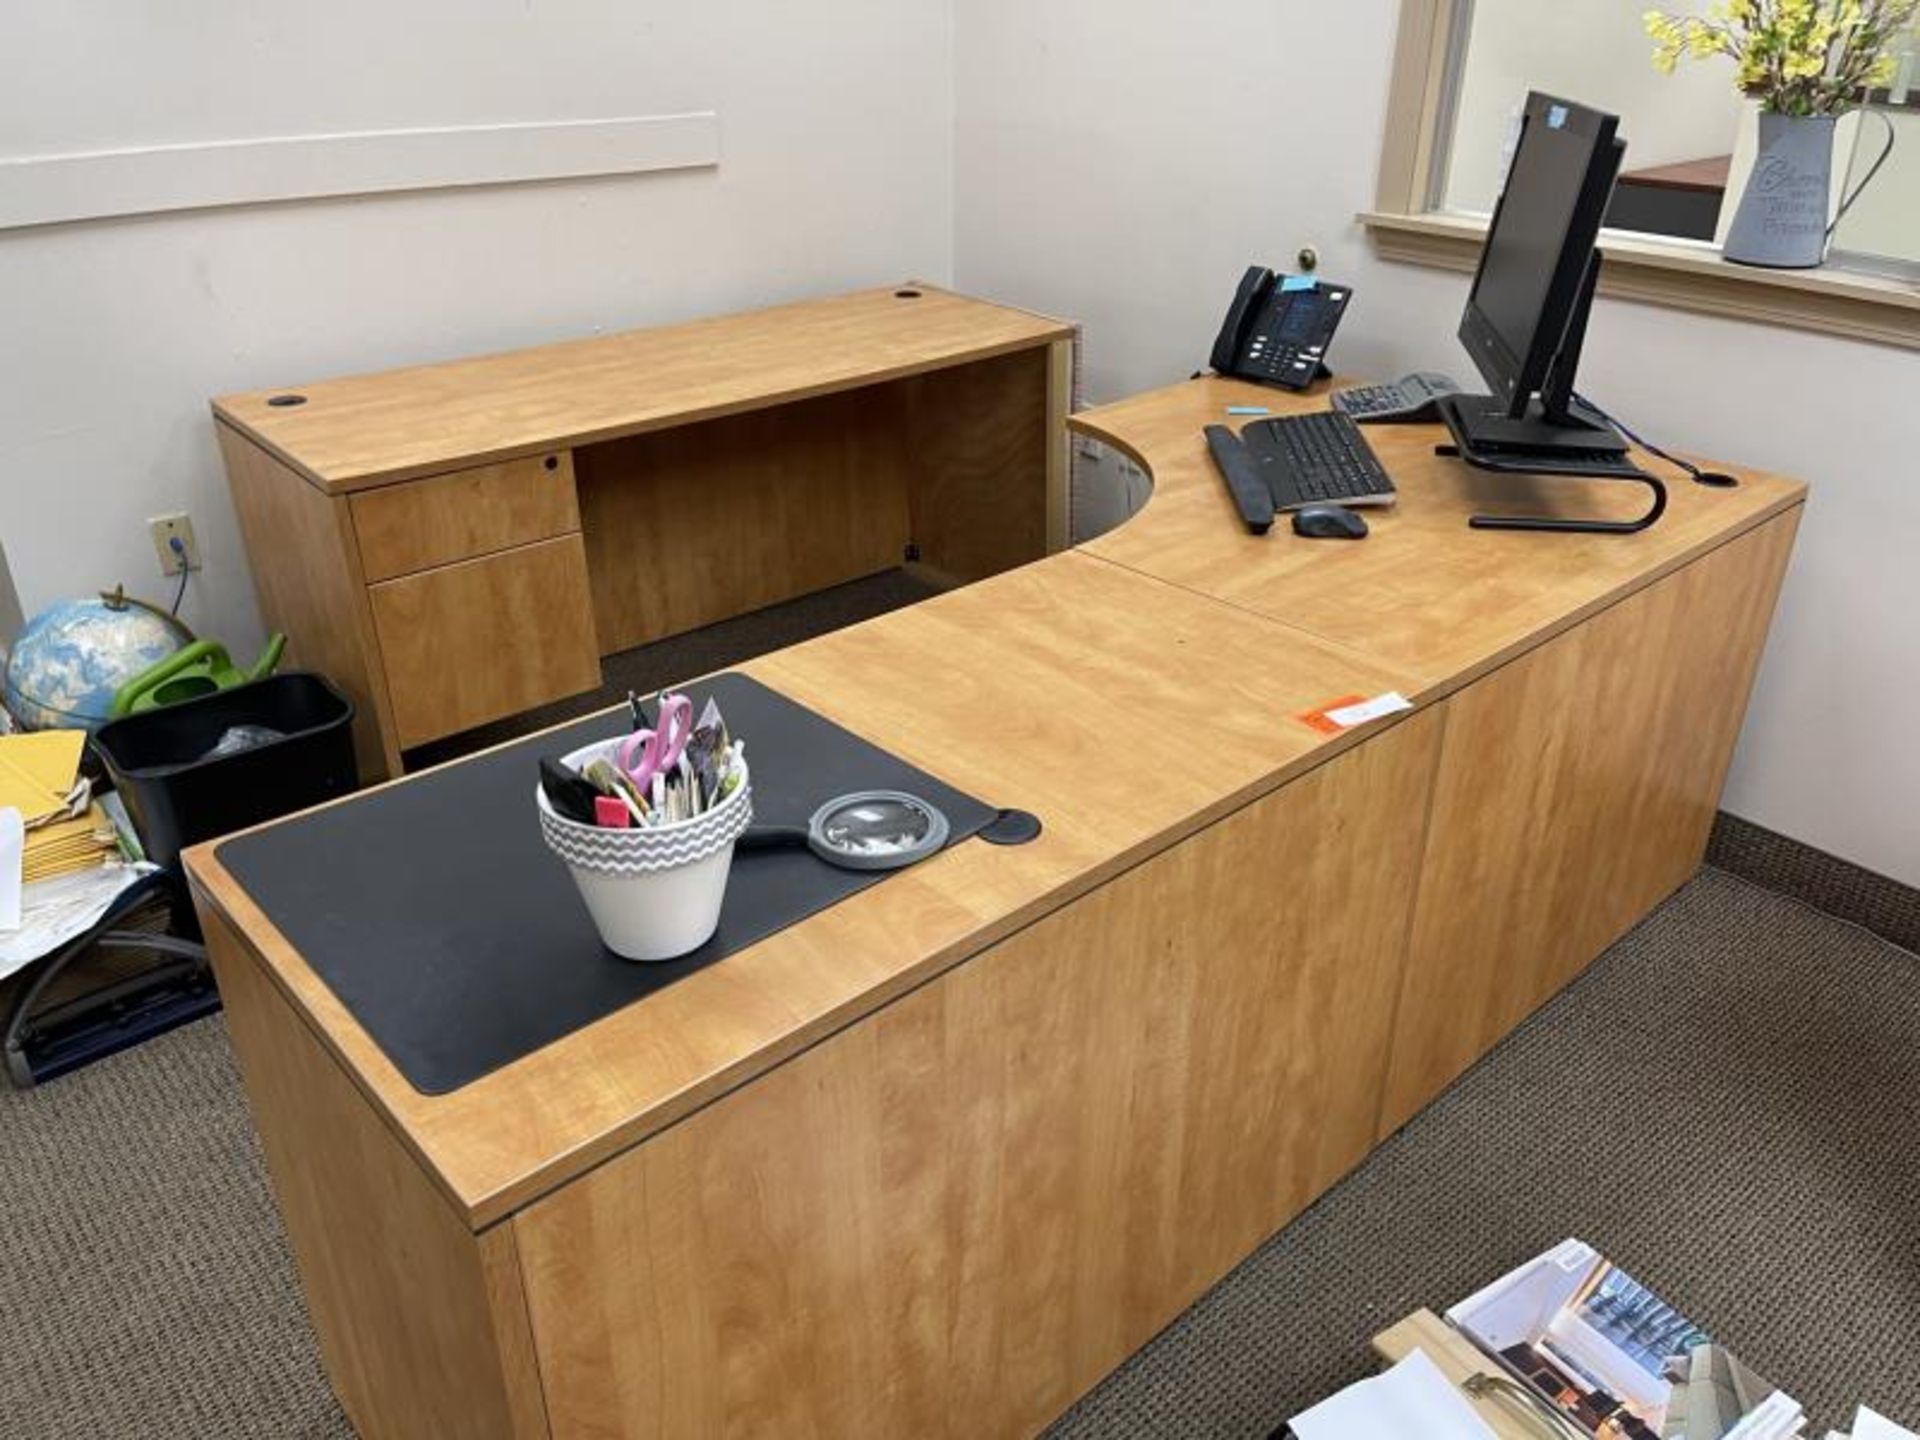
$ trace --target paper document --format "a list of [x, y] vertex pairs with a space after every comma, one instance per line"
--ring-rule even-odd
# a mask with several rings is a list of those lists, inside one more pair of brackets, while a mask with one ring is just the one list
[[1424, 1352], [1416, 1349], [1387, 1373], [1361, 1382], [1293, 1418], [1289, 1424], [1300, 1440], [1403, 1440], [1414, 1435], [1426, 1440], [1496, 1440], [1495, 1434]]
[[1632, 1423], [1613, 1427], [1640, 1436], [1685, 1436], [1692, 1440], [1782, 1440], [1803, 1428], [1801, 1406], [1751, 1370], [1710, 1335], [1583, 1241], [1567, 1240], [1447, 1311], [1445, 1315], [1488, 1355], [1500, 1357], [1520, 1374], [1541, 1403], [1557, 1409], [1591, 1434], [1597, 1426], [1580, 1409], [1578, 1397], [1602, 1390]]
[[1354, 695], [1347, 695], [1328, 701], [1316, 709], [1296, 716], [1300, 721], [1324, 735], [1335, 735], [1378, 718], [1413, 709], [1412, 703], [1397, 691], [1390, 691], [1370, 698]]
[[111, 864], [29, 885], [22, 890], [21, 924], [15, 931], [0, 930], [0, 980], [49, 954], [92, 928], [122, 891], [142, 877], [160, 869], [153, 864]]
[[64, 808], [62, 803], [75, 784], [86, 736], [82, 730], [52, 730], [40, 732], [0, 736], [0, 805], [18, 809], [27, 823]]
[[1342, 728], [1350, 728], [1384, 716], [1413, 708], [1410, 702], [1398, 692], [1390, 691], [1365, 701], [1325, 711], [1327, 718]]
[[1871, 1409], [1863, 1405], [1858, 1408], [1851, 1431], [1852, 1440], [1917, 1440], [1914, 1432], [1889, 1420]]
[[24, 825], [21, 813], [16, 807], [0, 808], [0, 934], [19, 930], [21, 923], [24, 847]]

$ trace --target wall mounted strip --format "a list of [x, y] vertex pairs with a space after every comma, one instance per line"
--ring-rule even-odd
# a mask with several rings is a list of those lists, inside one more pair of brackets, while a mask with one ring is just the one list
[[713, 111], [683, 114], [560, 122], [394, 130], [185, 144], [136, 149], [0, 159], [0, 230], [202, 208], [398, 191], [627, 174], [711, 166], [719, 160], [719, 119]]

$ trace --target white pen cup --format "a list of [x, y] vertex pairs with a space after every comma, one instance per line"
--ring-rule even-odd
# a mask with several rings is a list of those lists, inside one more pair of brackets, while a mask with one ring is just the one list
[[[542, 836], [548, 848], [566, 865], [607, 949], [633, 961], [659, 961], [681, 957], [705, 944], [717, 930], [737, 839], [752, 820], [751, 778], [743, 755], [738, 761], [742, 783], [718, 805], [690, 819], [664, 825], [620, 829], [584, 824], [557, 814], [537, 783], [535, 796]], [[563, 757], [568, 766], [580, 772], [597, 759], [615, 763], [622, 736], [585, 746]]]

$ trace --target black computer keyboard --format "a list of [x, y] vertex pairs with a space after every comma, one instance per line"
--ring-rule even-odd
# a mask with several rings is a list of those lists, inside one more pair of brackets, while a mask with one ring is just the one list
[[1344, 414], [1327, 411], [1257, 422], [1244, 427], [1240, 433], [1271, 493], [1276, 511], [1290, 511], [1312, 505], [1377, 506], [1394, 504], [1395, 488], [1354, 421]]

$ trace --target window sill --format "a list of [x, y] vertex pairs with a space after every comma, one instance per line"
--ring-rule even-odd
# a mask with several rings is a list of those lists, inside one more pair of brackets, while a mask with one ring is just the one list
[[[1920, 286], [1902, 280], [1831, 267], [1797, 271], [1767, 270], [1728, 263], [1712, 246], [1607, 232], [1600, 242], [1606, 261], [1600, 280], [1601, 294], [1694, 311], [1833, 334], [1907, 348], [1920, 348]], [[1471, 272], [1476, 268], [1487, 226], [1483, 219], [1442, 214], [1407, 215], [1365, 211], [1357, 217], [1370, 232], [1376, 250], [1386, 259]]]

